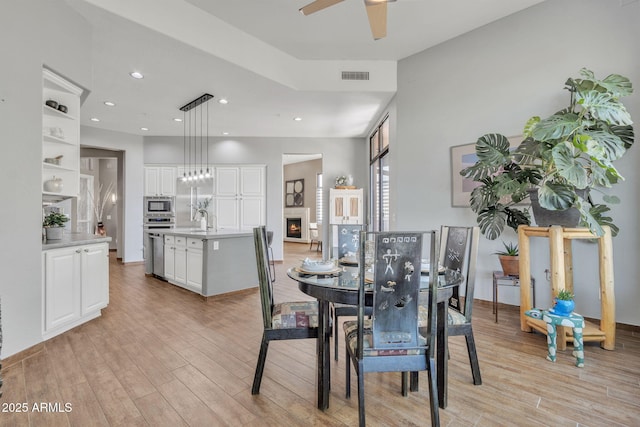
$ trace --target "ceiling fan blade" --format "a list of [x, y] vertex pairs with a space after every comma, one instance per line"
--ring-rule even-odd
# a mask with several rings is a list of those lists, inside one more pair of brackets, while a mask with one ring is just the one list
[[374, 2], [370, 0], [365, 0], [365, 4], [372, 34], [375, 40], [376, 40], [386, 37], [387, 23], [387, 1]]
[[315, 1], [303, 7], [298, 10], [305, 16], [316, 12], [331, 6], [345, 0], [315, 0]]

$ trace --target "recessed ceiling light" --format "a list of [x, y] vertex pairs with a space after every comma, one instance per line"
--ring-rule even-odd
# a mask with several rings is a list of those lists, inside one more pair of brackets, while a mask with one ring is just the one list
[[130, 73], [130, 76], [136, 79], [142, 79], [145, 77], [139, 72], [135, 71]]
[[104, 101], [104, 105], [111, 107], [115, 106], [116, 104], [114, 102], [108, 101]]
[[229, 132], [225, 132], [227, 131], [221, 133], [224, 135], [229, 135]]
[[101, 120], [98, 118], [94, 117], [93, 116], [90, 120], [94, 122], [98, 122]]
[[177, 122], [181, 122], [184, 120], [180, 118], [173, 118], [173, 121]]
[[228, 104], [228, 100], [224, 98], [221, 98], [221, 99], [217, 101], [221, 104]]
[[296, 117], [292, 120], [297, 121], [302, 121], [302, 118], [300, 117]]
[[139, 128], [143, 131], [148, 131], [149, 129], [145, 127], [144, 127]]

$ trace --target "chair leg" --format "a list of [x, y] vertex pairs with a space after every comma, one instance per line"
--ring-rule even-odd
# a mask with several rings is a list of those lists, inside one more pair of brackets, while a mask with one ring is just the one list
[[435, 361], [434, 359], [429, 359], [428, 362], [429, 364], [428, 375], [430, 398], [430, 403], [431, 425], [438, 427], [440, 426], [439, 413], [439, 405], [438, 396], [437, 379]]
[[346, 366], [346, 374], [345, 378], [346, 390], [345, 396], [348, 400], [350, 398], [351, 392], [350, 394], [351, 389], [350, 376], [351, 362], [350, 358], [351, 360], [350, 354], [346, 348], [345, 349], [345, 354], [347, 359], [345, 364]]
[[419, 391], [419, 374], [416, 370], [415, 372], [411, 372], [410, 377], [410, 390], [411, 392], [415, 392]]
[[365, 416], [365, 412], [364, 389], [364, 372], [362, 361], [358, 361], [358, 396], [359, 418], [359, 427], [366, 427]]
[[269, 342], [265, 334], [263, 332], [263, 337], [257, 363], [252, 389], [252, 395], [259, 394], [260, 386], [267, 354]]
[[473, 379], [475, 385], [481, 385], [482, 383], [481, 375], [479, 365], [473, 333], [471, 327], [465, 334], [466, 341], [469, 357]]
[[402, 396], [406, 397], [408, 394], [408, 384], [409, 380], [408, 379], [409, 373], [407, 372], [401, 372], [401, 390]]
[[334, 335], [334, 357], [335, 361], [338, 361], [338, 351], [339, 347], [338, 332], [338, 318], [335, 307], [334, 308], [333, 313]]

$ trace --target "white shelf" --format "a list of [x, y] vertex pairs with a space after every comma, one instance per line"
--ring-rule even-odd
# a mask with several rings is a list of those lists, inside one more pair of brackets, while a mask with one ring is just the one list
[[52, 115], [56, 117], [62, 117], [66, 119], [73, 120], [77, 120], [77, 118], [68, 114], [69, 113], [64, 113], [56, 109], [50, 107], [44, 104], [43, 108], [43, 112], [47, 114]]
[[43, 162], [43, 168], [62, 171], [70, 171], [72, 172], [76, 170], [77, 169], [70, 168], [60, 165], [53, 164], [51, 163]]
[[[61, 200], [72, 197], [77, 197], [79, 190], [79, 177], [80, 173], [79, 154], [80, 126], [79, 122], [80, 106], [80, 96], [84, 90], [46, 68], [43, 71], [42, 102], [42, 159], [63, 156], [59, 165], [42, 161], [41, 175], [43, 191], [46, 182], [54, 178], [60, 178], [64, 184], [63, 191], [57, 193], [42, 191], [43, 201]], [[67, 107], [67, 114], [45, 105], [47, 100], [52, 100]]]
[[72, 145], [76, 145], [75, 143], [69, 140], [62, 138], [55, 137], [47, 134], [43, 134], [43, 139], [48, 142], [65, 144]]

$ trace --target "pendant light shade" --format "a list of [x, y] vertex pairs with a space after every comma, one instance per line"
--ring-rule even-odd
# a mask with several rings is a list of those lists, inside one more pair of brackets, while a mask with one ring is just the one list
[[[182, 181], [195, 184], [200, 181], [211, 176], [208, 156], [209, 148], [209, 114], [208, 101], [213, 98], [213, 95], [206, 93], [179, 108], [183, 113], [183, 141], [184, 169]], [[206, 125], [203, 117], [206, 113]]]

